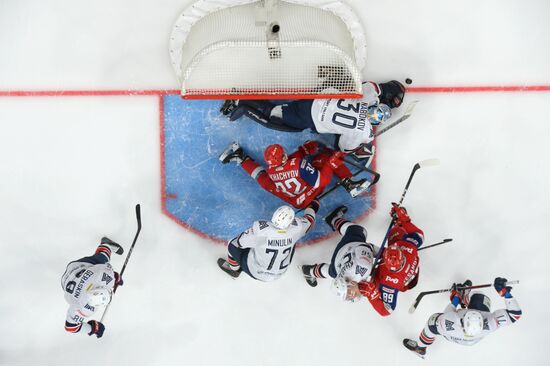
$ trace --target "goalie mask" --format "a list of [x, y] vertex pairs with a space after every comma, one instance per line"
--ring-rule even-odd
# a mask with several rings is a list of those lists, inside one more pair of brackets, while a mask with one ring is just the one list
[[293, 209], [289, 206], [284, 205], [278, 208], [274, 213], [271, 220], [274, 226], [275, 226], [279, 229], [287, 229], [291, 224], [295, 218], [295, 214]]
[[287, 160], [287, 156], [282, 146], [278, 144], [272, 144], [266, 148], [264, 154], [264, 158], [266, 162], [267, 162], [269, 166], [279, 166], [284, 164]]
[[378, 125], [381, 123], [385, 122], [391, 118], [391, 109], [387, 105], [380, 103], [381, 104], [369, 106], [367, 109], [367, 118], [371, 125]]

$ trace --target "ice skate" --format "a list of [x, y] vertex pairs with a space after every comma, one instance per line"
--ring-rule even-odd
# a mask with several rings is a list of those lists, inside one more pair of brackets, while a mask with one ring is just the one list
[[349, 192], [352, 197], [355, 197], [366, 191], [367, 191], [370, 186], [370, 183], [366, 178], [355, 181], [350, 178], [347, 178], [342, 181], [342, 186]]
[[335, 209], [324, 218], [325, 222], [335, 231], [333, 224], [336, 220], [343, 217], [348, 210], [347, 206], [341, 205], [343, 206], [340, 206]]
[[426, 354], [426, 347], [420, 347], [416, 341], [406, 338], [404, 339], [403, 340], [403, 345], [408, 349], [416, 354], [420, 357], [424, 359]]
[[224, 164], [226, 164], [230, 162], [235, 162], [239, 165], [246, 159], [246, 155], [245, 155], [243, 150], [239, 145], [238, 143], [234, 142], [229, 145], [229, 147], [219, 156], [219, 160]]
[[109, 237], [103, 237], [101, 240], [101, 244], [104, 245], [108, 246], [111, 250], [113, 252], [119, 255], [123, 254], [124, 250], [123, 250], [122, 246], [108, 238]]
[[235, 270], [231, 269], [229, 264], [225, 259], [221, 258], [220, 257], [217, 261], [218, 266], [226, 273], [232, 277], [233, 279], [238, 278], [242, 271], [243, 270]]
[[318, 283], [316, 278], [312, 275], [311, 274], [312, 268], [313, 270], [314, 265], [302, 265], [301, 268], [302, 272], [307, 283], [312, 287], [316, 287]]

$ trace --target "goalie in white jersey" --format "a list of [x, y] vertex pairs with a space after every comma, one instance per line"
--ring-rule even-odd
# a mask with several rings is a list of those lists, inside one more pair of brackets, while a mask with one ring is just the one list
[[337, 134], [335, 148], [345, 152], [350, 152], [355, 150], [354, 155], [360, 159], [369, 159], [369, 164], [375, 151], [372, 143], [374, 136], [372, 127], [388, 120], [391, 116], [391, 109], [399, 107], [402, 103], [405, 93], [405, 87], [397, 81], [393, 80], [386, 83], [363, 82], [363, 97], [359, 99], [331, 99], [299, 100], [277, 105], [265, 100], [226, 100], [220, 111], [234, 121], [245, 116], [259, 123], [265, 127], [277, 130], [291, 132], [298, 132], [308, 129], [321, 134]]
[[371, 244], [366, 242], [367, 236], [366, 230], [361, 226], [353, 223], [343, 218], [343, 216], [347, 211], [347, 206], [340, 206], [331, 212], [325, 219], [326, 223], [335, 231], [339, 232], [342, 237], [335, 249], [330, 263], [323, 263], [311, 265], [302, 265], [302, 271], [307, 283], [313, 287], [317, 287], [317, 278], [334, 278], [331, 287], [337, 296], [346, 301], [356, 302], [362, 297], [358, 283], [366, 280], [371, 272], [376, 248]]
[[[504, 299], [506, 308], [491, 312], [490, 298], [480, 293], [474, 293], [469, 297], [469, 290], [454, 290], [451, 294], [451, 302], [442, 313], [435, 313], [429, 318], [425, 327], [419, 335], [419, 342], [409, 339], [403, 339], [404, 346], [421, 357], [425, 357], [427, 348], [435, 341], [436, 336], [440, 335], [452, 342], [470, 346], [476, 344], [487, 335], [501, 328], [512, 324], [521, 318], [522, 312], [517, 301], [511, 295], [512, 287], [506, 285], [507, 279], [498, 277], [494, 281], [494, 288]], [[453, 285], [453, 288], [472, 285], [469, 280], [463, 285]], [[464, 308], [457, 310], [458, 305]]]
[[111, 300], [112, 293], [116, 287], [124, 284], [119, 274], [113, 270], [109, 262], [112, 251], [119, 255], [123, 253], [123, 248], [118, 244], [107, 238], [103, 237], [93, 256], [84, 257], [69, 263], [60, 282], [65, 294], [65, 298], [69, 305], [65, 323], [65, 330], [71, 333], [77, 333], [95, 335], [99, 338], [103, 335], [105, 328], [102, 323], [92, 318], [100, 316]]
[[293, 209], [289, 206], [282, 206], [275, 211], [271, 221], [261, 220], [254, 222], [253, 226], [229, 242], [227, 260], [219, 258], [217, 262], [220, 268], [234, 278], [238, 277], [242, 271], [255, 279], [266, 282], [277, 280], [285, 273], [293, 258], [296, 243], [308, 232], [313, 228], [315, 221], [315, 215], [319, 208], [319, 202], [314, 199], [306, 209], [303, 217], [295, 217]]

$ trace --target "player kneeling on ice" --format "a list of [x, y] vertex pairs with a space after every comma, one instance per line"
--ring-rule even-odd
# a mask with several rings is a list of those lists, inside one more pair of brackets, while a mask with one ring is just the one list
[[331, 181], [334, 174], [342, 180], [342, 186], [354, 197], [368, 189], [370, 183], [367, 179], [351, 180], [352, 174], [341, 159], [344, 153], [325, 148], [322, 144], [315, 141], [307, 141], [295, 152], [287, 156], [282, 146], [278, 144], [274, 144], [267, 147], [264, 153], [264, 158], [268, 165], [267, 171], [246, 154], [237, 143], [233, 143], [218, 157], [223, 164], [234, 162], [241, 166], [263, 188], [296, 208], [305, 208], [320, 194]]
[[396, 308], [398, 293], [407, 291], [415, 287], [418, 281], [419, 273], [419, 261], [418, 250], [424, 242], [424, 232], [413, 224], [405, 208], [393, 203], [390, 214], [395, 224], [390, 230], [388, 237], [388, 245], [382, 252], [382, 261], [379, 266], [375, 268], [372, 276], [372, 281], [359, 283], [359, 287], [363, 296], [367, 297], [374, 309], [382, 316], [388, 316]]
[[[348, 209], [344, 206], [339, 207], [326, 217], [326, 221], [332, 228], [343, 236], [335, 251], [330, 265], [324, 263], [311, 266], [303, 266], [303, 272], [309, 285], [316, 286], [316, 278], [325, 278], [329, 276], [335, 278], [338, 266], [345, 267], [347, 261], [354, 258], [343, 251], [344, 245], [353, 242], [353, 246], [367, 246], [371, 254], [366, 254], [362, 265], [352, 263], [348, 264], [350, 273], [341, 275], [346, 279], [346, 300], [358, 300], [361, 296], [365, 296], [380, 315], [387, 316], [395, 309], [397, 302], [397, 295], [399, 291], [407, 291], [415, 286], [418, 279], [419, 260], [416, 249], [423, 243], [423, 232], [411, 223], [410, 219], [403, 207], [393, 204], [391, 214], [396, 223], [390, 231], [388, 242], [389, 246], [382, 253], [383, 263], [380, 267], [373, 269], [372, 256], [380, 249], [371, 244], [366, 244], [366, 231], [360, 226], [348, 221], [342, 217]], [[372, 277], [372, 282], [367, 282], [368, 277]], [[338, 293], [343, 296], [343, 292], [341, 289]], [[335, 288], [339, 287], [335, 280]], [[355, 253], [355, 257], [359, 256]]]
[[296, 243], [308, 232], [313, 228], [315, 221], [315, 215], [319, 208], [319, 202], [314, 199], [306, 209], [303, 217], [296, 217], [292, 208], [288, 206], [282, 206], [275, 211], [270, 221], [261, 220], [254, 222], [253, 226], [230, 241], [228, 247], [228, 254], [227, 261], [221, 258], [217, 262], [222, 270], [235, 278], [243, 271], [253, 278], [262, 281], [273, 281], [279, 278], [285, 273], [293, 258]]
[[402, 103], [406, 88], [396, 80], [379, 84], [371, 82], [363, 83], [363, 97], [359, 99], [329, 99], [301, 100], [277, 105], [265, 100], [228, 100], [222, 106], [221, 111], [224, 115], [228, 115], [231, 121], [235, 121], [244, 115], [266, 127], [282, 131], [297, 132], [308, 129], [321, 134], [334, 134], [338, 135], [335, 148], [345, 152], [351, 152], [355, 150], [354, 155], [360, 159], [369, 159], [369, 164], [374, 154], [374, 147], [372, 143], [374, 136], [372, 127], [388, 120], [391, 116], [391, 109], [399, 107]]
[[302, 265], [302, 271], [308, 284], [313, 287], [317, 286], [317, 278], [330, 278], [334, 279], [331, 287], [340, 298], [346, 301], [354, 302], [360, 299], [361, 295], [358, 283], [365, 280], [369, 275], [372, 269], [375, 250], [373, 245], [366, 242], [367, 236], [366, 230], [361, 226], [348, 221], [342, 218], [347, 210], [346, 206], [340, 206], [324, 218], [326, 222], [334, 231], [340, 232], [342, 237], [335, 249], [330, 263], [323, 263], [311, 265]]
[[118, 273], [114, 271], [109, 261], [112, 251], [120, 255], [124, 252], [122, 247], [108, 238], [103, 236], [100, 244], [97, 248], [94, 255], [81, 258], [68, 264], [67, 268], [61, 279], [61, 284], [65, 294], [65, 298], [69, 305], [65, 325], [65, 330], [72, 333], [84, 333], [90, 335], [96, 335], [98, 339], [103, 335], [105, 328], [103, 324], [96, 320], [88, 320], [89, 318], [96, 317], [102, 313], [111, 300], [112, 292], [124, 283]]
[[[468, 280], [463, 284], [453, 284], [453, 290], [451, 294], [451, 302], [442, 313], [435, 313], [428, 320], [425, 327], [419, 335], [419, 342], [409, 339], [403, 339], [403, 345], [424, 359], [427, 348], [433, 343], [437, 335], [441, 335], [449, 341], [463, 345], [474, 345], [487, 335], [502, 327], [510, 325], [520, 319], [522, 312], [517, 301], [511, 295], [512, 287], [508, 286], [505, 278], [496, 277], [494, 281], [494, 287], [498, 294], [504, 298], [506, 309], [501, 309], [491, 312], [491, 303], [489, 297], [480, 293], [473, 293], [469, 297], [469, 289], [459, 289], [463, 287], [471, 286], [472, 282]], [[461, 309], [457, 309], [457, 305], [461, 305]]]

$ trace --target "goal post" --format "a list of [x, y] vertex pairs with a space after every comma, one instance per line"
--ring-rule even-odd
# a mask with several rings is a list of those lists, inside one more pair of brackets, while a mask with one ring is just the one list
[[366, 53], [365, 36], [361, 25], [351, 8], [338, 0], [200, 0], [190, 6], [180, 15], [173, 28], [170, 40], [170, 53], [172, 65], [181, 85], [181, 95], [187, 99], [279, 99], [356, 98], [362, 95], [361, 72], [365, 64]]

